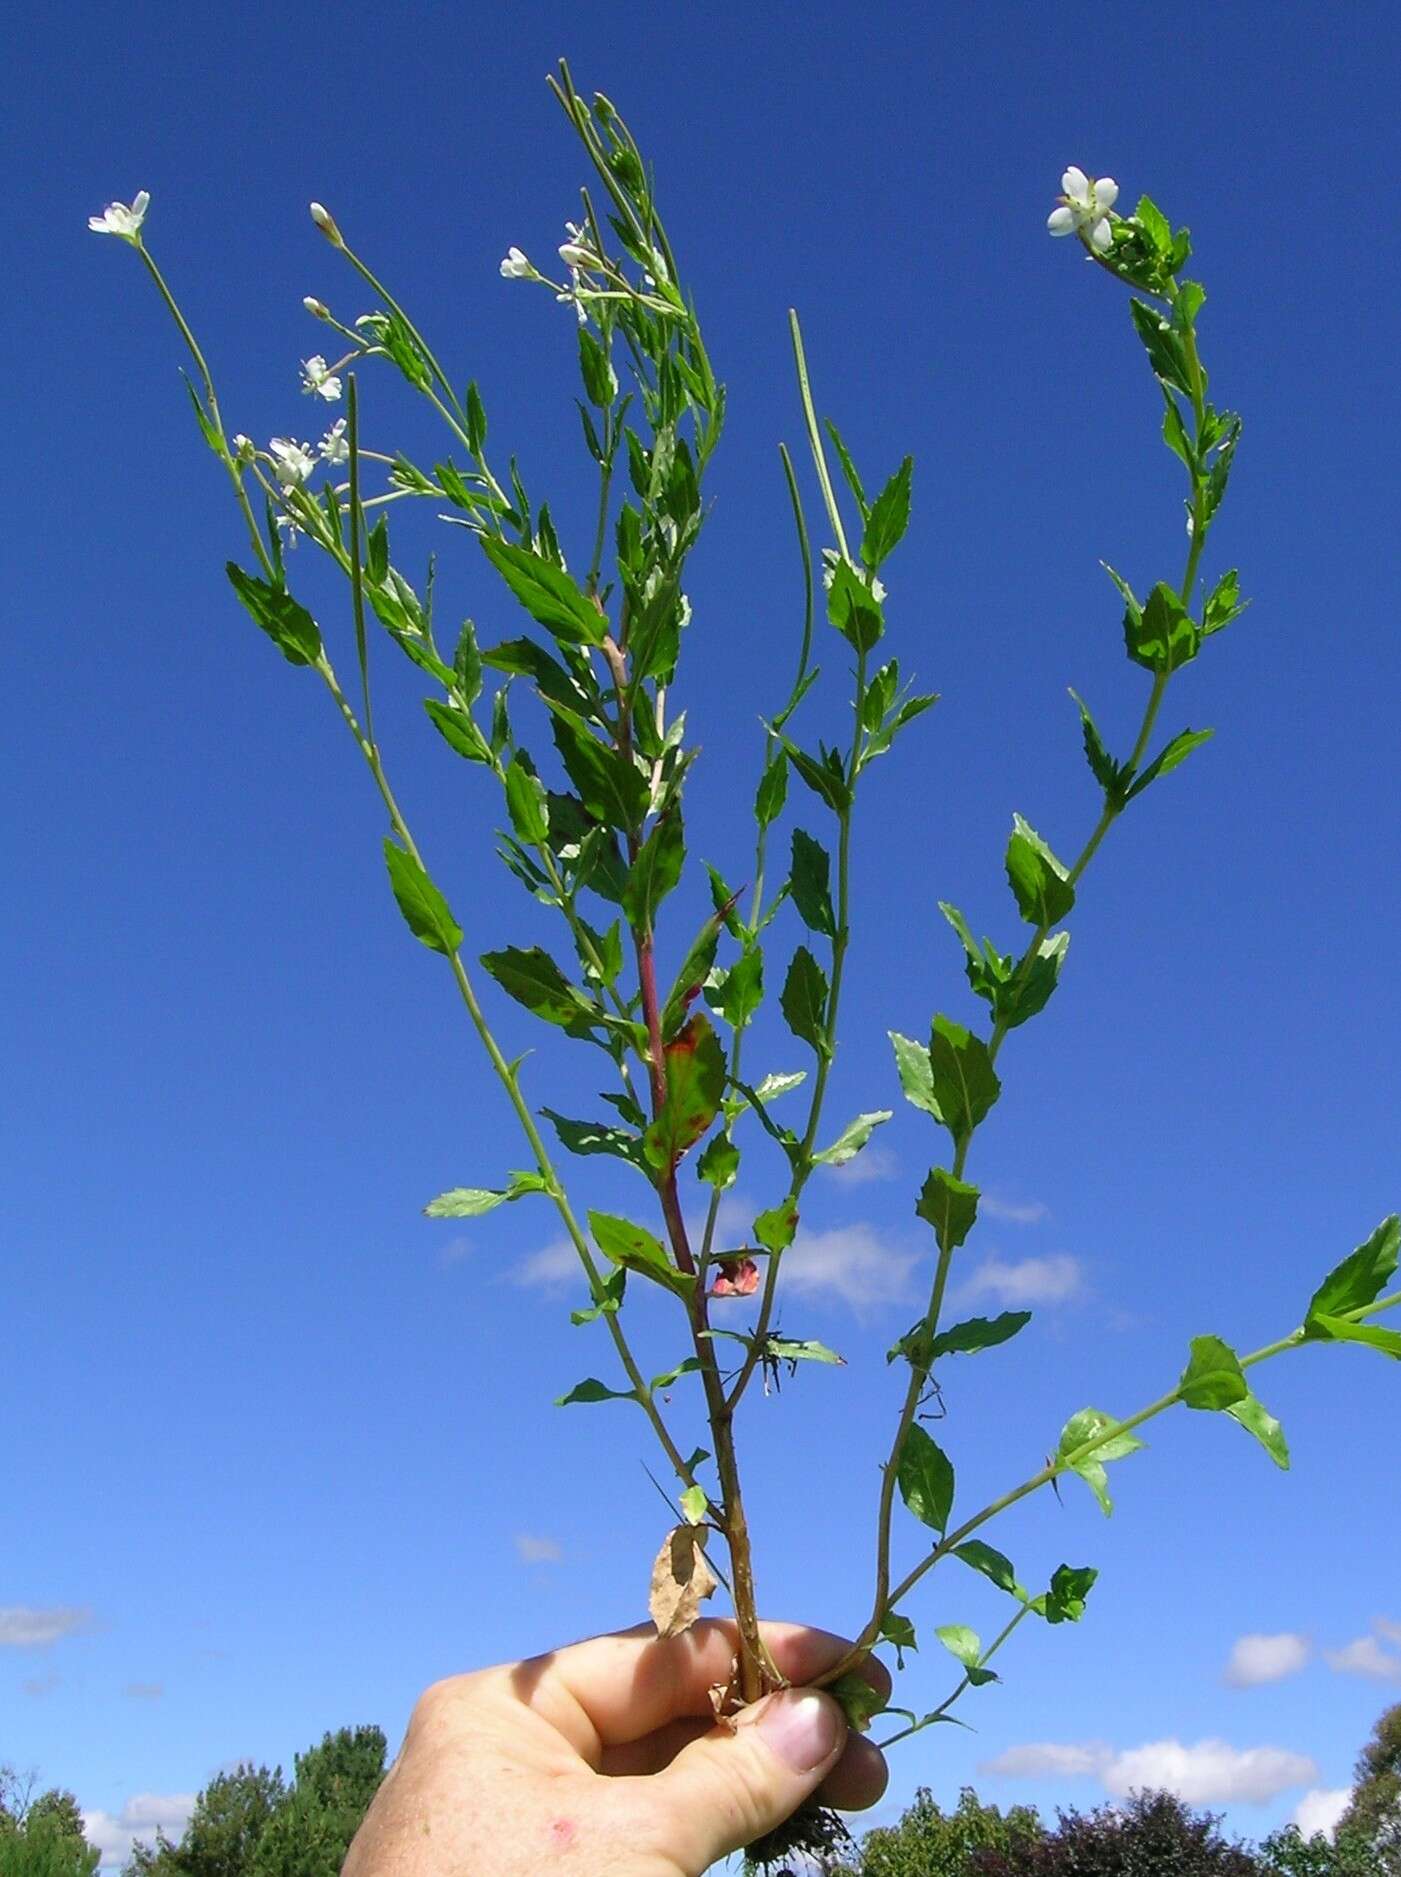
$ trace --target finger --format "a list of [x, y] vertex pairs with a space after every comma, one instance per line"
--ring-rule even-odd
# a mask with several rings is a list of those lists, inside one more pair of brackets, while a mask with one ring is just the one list
[[839, 1706], [830, 1696], [796, 1688], [783, 1690], [746, 1709], [731, 1727], [716, 1726], [678, 1753], [672, 1764], [638, 1787], [637, 1800], [652, 1815], [653, 1827], [682, 1869], [700, 1871], [756, 1839], [789, 1816], [832, 1772], [847, 1746], [847, 1724]]
[[[522, 1663], [507, 1671], [513, 1697], [545, 1716], [591, 1764], [597, 1765], [604, 1749], [641, 1738], [679, 1717], [712, 1715], [711, 1689], [728, 1683], [736, 1650], [736, 1630], [730, 1619], [701, 1620], [681, 1636], [661, 1641], [650, 1625], [592, 1639]], [[846, 1640], [821, 1630], [793, 1624], [766, 1623], [761, 1626], [765, 1643], [781, 1673], [797, 1686], [813, 1681], [836, 1663], [850, 1646]], [[872, 1657], [860, 1671], [886, 1699], [892, 1686], [886, 1667]]]
[[817, 1791], [817, 1800], [838, 1810], [847, 1811], [865, 1810], [877, 1803], [884, 1794], [890, 1774], [884, 1756], [871, 1740], [851, 1732], [842, 1754]]
[[596, 1770], [608, 1777], [644, 1776], [657, 1773], [666, 1768], [683, 1748], [709, 1731], [714, 1724], [713, 1716], [680, 1718], [637, 1740], [603, 1748]]

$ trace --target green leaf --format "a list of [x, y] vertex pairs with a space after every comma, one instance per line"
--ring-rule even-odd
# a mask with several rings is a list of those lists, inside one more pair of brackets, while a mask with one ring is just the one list
[[1290, 1464], [1289, 1449], [1279, 1421], [1268, 1412], [1253, 1393], [1247, 1392], [1244, 1398], [1229, 1405], [1225, 1410], [1259, 1441], [1276, 1465], [1287, 1471]]
[[840, 560], [835, 565], [831, 584], [827, 592], [827, 612], [829, 620], [858, 652], [869, 652], [883, 636], [884, 627], [882, 610], [871, 589], [858, 571], [848, 561]]
[[634, 933], [645, 934], [651, 930], [657, 907], [679, 881], [685, 857], [683, 825], [679, 807], [674, 807], [662, 815], [652, 828], [628, 872], [623, 894], [623, 910]]
[[698, 1159], [696, 1171], [699, 1178], [711, 1184], [720, 1192], [735, 1184], [740, 1162], [740, 1151], [726, 1134], [718, 1133], [710, 1141]]
[[670, 990], [663, 1011], [662, 1025], [664, 1038], [669, 1037], [685, 1021], [691, 1002], [709, 983], [723, 921], [717, 916], [706, 921], [687, 952]]
[[588, 1028], [596, 1019], [596, 1013], [587, 999], [565, 976], [549, 954], [539, 947], [524, 949], [512, 947], [484, 954], [479, 962], [510, 996], [544, 1020], [577, 1034]]
[[585, 686], [586, 674], [565, 667], [541, 646], [526, 638], [503, 641], [480, 652], [481, 662], [491, 669], [531, 678], [542, 697], [574, 713], [587, 712], [594, 708], [596, 692]]
[[792, 831], [792, 857], [791, 886], [793, 902], [804, 923], [809, 929], [833, 938], [836, 934], [836, 924], [830, 893], [830, 857], [820, 843], [799, 827]]
[[726, 1083], [726, 1056], [707, 1017], [698, 1013], [685, 1024], [674, 1040], [664, 1046], [666, 1090], [663, 1106], [644, 1136], [644, 1150], [652, 1167], [668, 1172], [709, 1128], [719, 1109]]
[[1025, 975], [1016, 983], [1009, 983], [999, 988], [995, 996], [995, 1010], [1008, 1029], [1017, 1027], [1039, 1013], [1057, 987], [1061, 968], [1070, 943], [1070, 932], [1064, 930], [1043, 940]]
[[[1114, 1418], [1095, 1409], [1084, 1409], [1073, 1415], [1062, 1430], [1056, 1456], [1083, 1478], [1090, 1487], [1106, 1516], [1111, 1515], [1113, 1503], [1107, 1486], [1106, 1463], [1122, 1458], [1143, 1447], [1144, 1443], [1128, 1432], [1112, 1432], [1118, 1425]], [[1083, 1448], [1090, 1448], [1090, 1452], [1079, 1454]]]
[[491, 760], [491, 750], [485, 738], [468, 711], [432, 698], [424, 699], [424, 710], [443, 738], [456, 753], [470, 761], [489, 764]]
[[970, 1540], [952, 1550], [952, 1554], [989, 1579], [995, 1586], [1023, 1602], [1027, 1601], [1027, 1592], [1017, 1581], [1012, 1563], [1004, 1554], [979, 1540]]
[[1135, 663], [1156, 673], [1170, 673], [1195, 658], [1200, 647], [1200, 633], [1173, 588], [1163, 581], [1154, 585], [1141, 611], [1132, 607], [1126, 612], [1124, 622], [1126, 650]]
[[917, 1422], [912, 1422], [902, 1444], [897, 1466], [897, 1481], [904, 1503], [918, 1519], [942, 1535], [948, 1524], [954, 1493], [954, 1470], [949, 1459]]
[[808, 1360], [828, 1365], [845, 1366], [847, 1360], [821, 1342], [811, 1339], [794, 1340], [768, 1335], [765, 1345], [765, 1354], [776, 1360], [794, 1362]]
[[956, 1178], [944, 1168], [936, 1167], [928, 1175], [916, 1204], [915, 1213], [933, 1226], [940, 1249], [947, 1252], [960, 1246], [966, 1239], [976, 1219], [979, 1188]]
[[727, 970], [712, 974], [705, 988], [706, 1002], [737, 1030], [746, 1026], [763, 1000], [763, 949], [756, 944], [745, 950], [735, 964]]
[[1006, 852], [1005, 865], [1008, 879], [1023, 919], [1034, 926], [1047, 927], [1065, 917], [1075, 904], [1075, 894], [1066, 869], [1043, 840], [1020, 815], [1015, 815], [1013, 832]]
[[571, 782], [589, 813], [605, 824], [631, 833], [640, 825], [649, 807], [650, 792], [646, 779], [628, 757], [595, 739], [578, 716], [555, 706], [552, 713], [554, 739]]
[[1073, 689], [1070, 693], [1080, 711], [1085, 752], [1091, 771], [1108, 798], [1118, 801], [1122, 777], [1121, 765], [1111, 757], [1087, 706]]
[[1240, 600], [1238, 569], [1232, 569], [1222, 575], [1204, 604], [1202, 629], [1204, 636], [1222, 630], [1244, 611], [1249, 603]]
[[670, 1387], [683, 1375], [699, 1372], [701, 1365], [697, 1356], [693, 1355], [685, 1358], [676, 1366], [653, 1377], [649, 1384], [649, 1392], [655, 1393]]
[[841, 815], [850, 806], [851, 794], [843, 769], [839, 752], [824, 751], [821, 761], [801, 749], [784, 737], [783, 746], [788, 758], [804, 783], [818, 795], [834, 813]]
[[1188, 729], [1173, 738], [1137, 778], [1124, 797], [1125, 802], [1132, 800], [1160, 776], [1169, 773], [1183, 762], [1196, 749], [1208, 742], [1215, 733], [1210, 729], [1195, 731]]
[[780, 748], [779, 754], [766, 766], [758, 786], [755, 805], [755, 818], [761, 830], [771, 824], [781, 813], [786, 801], [788, 764], [786, 752]]
[[816, 960], [806, 947], [800, 946], [793, 955], [780, 997], [782, 1013], [791, 1031], [812, 1047], [819, 1057], [825, 1058], [830, 1052], [825, 1027], [828, 987], [826, 978]]
[[563, 642], [600, 646], [607, 632], [608, 621], [570, 575], [527, 547], [514, 545], [490, 534], [480, 537], [482, 548], [513, 594], [535, 620]]
[[391, 887], [402, 914], [415, 936], [427, 947], [449, 957], [462, 945], [464, 934], [453, 918], [445, 899], [421, 865], [389, 837], [384, 838], [384, 851]]
[[951, 1353], [973, 1353], [1002, 1344], [1019, 1332], [1032, 1319], [1029, 1311], [1002, 1312], [993, 1319], [976, 1317], [952, 1326], [935, 1337], [931, 1349], [932, 1359]]
[[943, 1117], [933, 1094], [933, 1073], [929, 1050], [923, 1045], [892, 1030], [888, 1034], [895, 1053], [898, 1074], [905, 1097], [914, 1106], [929, 1114], [942, 1123]]
[[1165, 400], [1165, 409], [1162, 432], [1165, 444], [1180, 460], [1195, 475], [1197, 462], [1196, 451], [1184, 424], [1180, 408], [1174, 395], [1166, 387], [1162, 387]]
[[570, 1322], [578, 1327], [597, 1320], [604, 1316], [616, 1314], [622, 1303], [624, 1297], [627, 1274], [626, 1268], [618, 1267], [601, 1275], [594, 1293], [595, 1301], [591, 1307], [570, 1312]]
[[1375, 1325], [1322, 1314], [1310, 1316], [1308, 1327], [1315, 1337], [1327, 1340], [1339, 1340], [1371, 1347], [1397, 1359], [1401, 1359], [1401, 1333]]
[[799, 1087], [807, 1078], [807, 1071], [771, 1073], [765, 1076], [754, 1091], [761, 1103], [767, 1103]]
[[695, 1485], [684, 1490], [680, 1496], [680, 1506], [684, 1516], [690, 1524], [697, 1525], [705, 1519], [708, 1503], [708, 1496], [703, 1486]]
[[554, 1405], [561, 1406], [565, 1405], [598, 1403], [608, 1400], [633, 1400], [637, 1398], [633, 1390], [622, 1391], [611, 1389], [595, 1378], [588, 1378], [575, 1385], [569, 1393], [556, 1399]]
[[831, 1145], [813, 1155], [814, 1164], [841, 1167], [853, 1159], [867, 1143], [876, 1128], [892, 1118], [892, 1111], [874, 1111], [858, 1115]]
[[509, 815], [516, 835], [526, 845], [541, 845], [547, 841], [548, 825], [545, 805], [545, 791], [537, 776], [527, 769], [520, 756], [516, 755], [505, 772], [505, 791]]
[[944, 1123], [957, 1143], [968, 1137], [990, 1110], [1000, 1094], [1000, 1084], [984, 1041], [945, 1016], [937, 1015], [933, 1021], [930, 1049], [933, 1097]]
[[878, 569], [904, 536], [910, 516], [913, 458], [906, 456], [871, 508], [865, 522], [860, 553], [862, 562], [872, 570]]
[[515, 1201], [527, 1195], [547, 1191], [546, 1182], [539, 1173], [518, 1173], [512, 1175], [511, 1184], [505, 1189], [479, 1189], [459, 1188], [446, 1191], [428, 1203], [423, 1209], [425, 1216], [437, 1218], [459, 1218], [480, 1216], [493, 1210], [501, 1204]]
[[671, 1261], [660, 1242], [644, 1228], [619, 1217], [591, 1211], [587, 1215], [590, 1229], [604, 1255], [613, 1263], [637, 1275], [647, 1277], [683, 1297], [689, 1297], [695, 1283], [695, 1275], [679, 1271]]
[[898, 1612], [888, 1611], [880, 1621], [880, 1638], [890, 1643], [896, 1649], [897, 1665], [902, 1671], [904, 1667], [903, 1650], [917, 1651], [916, 1632], [910, 1619]]
[[607, 409], [617, 395], [618, 384], [605, 348], [586, 327], [580, 326], [578, 332], [581, 374], [586, 394], [592, 404], [601, 409]]
[[779, 1206], [760, 1213], [753, 1222], [754, 1235], [759, 1244], [775, 1254], [781, 1254], [793, 1242], [799, 1221], [798, 1208], [790, 1196]]
[[1130, 309], [1136, 329], [1148, 352], [1152, 368], [1160, 380], [1190, 396], [1192, 388], [1185, 346], [1180, 336], [1172, 330], [1170, 323], [1158, 310], [1136, 299], [1130, 299]]
[[863, 1733], [869, 1731], [871, 1720], [886, 1709], [886, 1699], [857, 1671], [852, 1670], [845, 1673], [826, 1686], [825, 1692], [837, 1701], [846, 1717], [848, 1725], [854, 1732]]
[[603, 1122], [581, 1121], [568, 1118], [547, 1107], [542, 1107], [540, 1113], [551, 1122], [564, 1146], [571, 1152], [581, 1156], [604, 1155], [620, 1158], [641, 1169], [645, 1167], [642, 1144], [638, 1136]]
[[470, 708], [482, 691], [482, 661], [472, 620], [465, 619], [462, 626], [453, 660], [453, 677], [457, 691], [464, 706]]
[[864, 523], [869, 511], [862, 483], [850, 454], [832, 419], [824, 419], [823, 424], [836, 451], [845, 477], [855, 499]]
[[1099, 1574], [1094, 1567], [1072, 1567], [1062, 1564], [1053, 1574], [1050, 1589], [1032, 1603], [1032, 1607], [1051, 1624], [1080, 1620], [1083, 1615], [1088, 1594]]
[[1140, 198], [1135, 211], [1135, 217], [1143, 227], [1157, 253], [1164, 258], [1170, 258], [1172, 251], [1172, 232], [1167, 219], [1153, 201], [1145, 194]]
[[1311, 1298], [1306, 1314], [1305, 1331], [1309, 1335], [1311, 1320], [1319, 1316], [1336, 1317], [1340, 1314], [1365, 1307], [1377, 1299], [1396, 1270], [1401, 1252], [1401, 1217], [1390, 1215], [1380, 1223], [1366, 1241], [1330, 1272]]
[[1192, 1339], [1190, 1360], [1179, 1381], [1180, 1397], [1186, 1407], [1208, 1411], [1220, 1411], [1244, 1400], [1250, 1393], [1236, 1353], [1218, 1337], [1208, 1335]]
[[285, 591], [245, 572], [231, 561], [226, 564], [226, 573], [237, 595], [255, 622], [276, 644], [286, 660], [295, 665], [310, 665], [320, 656], [322, 645], [319, 629], [311, 615]]
[[941, 1644], [966, 1667], [976, 1666], [981, 1654], [981, 1642], [977, 1633], [966, 1625], [951, 1624], [937, 1627], [935, 1632]]

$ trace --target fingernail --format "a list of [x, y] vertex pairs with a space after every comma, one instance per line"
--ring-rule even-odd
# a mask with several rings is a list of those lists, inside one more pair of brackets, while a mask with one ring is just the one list
[[835, 1702], [813, 1691], [782, 1690], [769, 1697], [753, 1723], [770, 1749], [795, 1773], [808, 1773], [830, 1757], [836, 1749], [844, 1731], [843, 1715]]

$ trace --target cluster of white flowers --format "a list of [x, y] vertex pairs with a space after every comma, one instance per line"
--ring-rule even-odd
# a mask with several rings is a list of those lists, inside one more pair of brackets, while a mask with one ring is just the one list
[[1113, 240], [1110, 214], [1119, 192], [1119, 185], [1111, 178], [1090, 178], [1078, 166], [1071, 166], [1063, 173], [1060, 205], [1048, 216], [1047, 227], [1050, 234], [1058, 237], [1081, 233], [1095, 253], [1102, 254], [1109, 250]]
[[116, 201], [107, 205], [100, 216], [89, 217], [88, 225], [91, 231], [119, 236], [132, 241], [137, 239], [149, 205], [149, 192], [141, 190], [135, 196], [130, 206]]
[[346, 433], [347, 427], [347, 420], [343, 418], [337, 420], [318, 444], [318, 452], [324, 462], [334, 465], [339, 465], [348, 462], [350, 453], [349, 439]]
[[502, 277], [510, 279], [528, 279], [536, 277], [536, 271], [526, 255], [519, 247], [511, 246], [500, 264], [500, 273]]
[[300, 443], [292, 439], [274, 437], [269, 441], [268, 452], [272, 460], [275, 475], [284, 488], [291, 488], [306, 482], [316, 467], [316, 459], [309, 444]]
[[[588, 232], [585, 226], [566, 221], [565, 226], [568, 238], [558, 249], [559, 256], [569, 270], [570, 284], [568, 288], [555, 294], [557, 302], [574, 306], [580, 325], [587, 322], [587, 313], [581, 288], [586, 290], [584, 272], [600, 266], [600, 258], [588, 244]], [[512, 245], [498, 266], [501, 276], [508, 279], [543, 280], [542, 276], [520, 248]]]
[[327, 401], [337, 401], [342, 392], [342, 380], [331, 372], [324, 357], [315, 355], [302, 363], [303, 393], [317, 395]]

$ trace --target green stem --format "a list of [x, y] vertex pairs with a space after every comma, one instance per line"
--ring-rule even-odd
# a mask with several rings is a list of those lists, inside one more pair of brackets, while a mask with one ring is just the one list
[[789, 319], [799, 387], [809, 439], [828, 517], [839, 552], [845, 562], [851, 560], [841, 517], [827, 465], [811, 391], [800, 327], [796, 310], [790, 308]]
[[[938, 1722], [967, 1690], [972, 1684], [971, 1677], [966, 1673], [951, 1693], [941, 1704], [922, 1719], [876, 1744], [882, 1751]], [[1030, 1612], [1029, 1606], [1022, 1605], [980, 1656], [976, 1667], [983, 1668], [1002, 1647]]]

